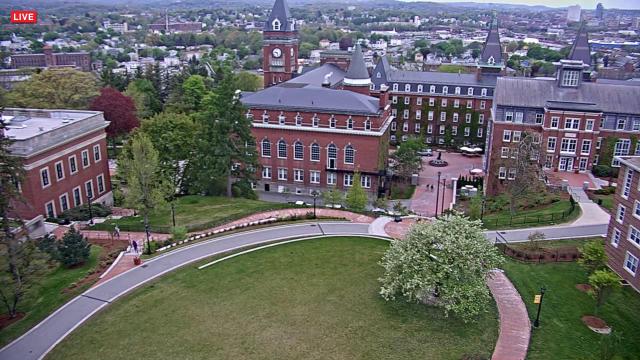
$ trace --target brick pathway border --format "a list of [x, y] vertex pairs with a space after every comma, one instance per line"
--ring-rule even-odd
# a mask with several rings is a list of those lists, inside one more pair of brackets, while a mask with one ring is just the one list
[[487, 280], [487, 283], [497, 305], [500, 319], [499, 323], [499, 336], [492, 356], [492, 360], [524, 360], [526, 357], [530, 339], [531, 325], [529, 317], [524, 303], [520, 295], [511, 282], [507, 277], [502, 270], [493, 270]]

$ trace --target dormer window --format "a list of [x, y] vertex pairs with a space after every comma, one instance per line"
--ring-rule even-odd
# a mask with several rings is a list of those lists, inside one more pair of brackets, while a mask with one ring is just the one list
[[281, 29], [281, 23], [278, 19], [274, 19], [272, 23], [272, 29], [276, 31], [282, 30]]
[[393, 85], [393, 91], [398, 91], [398, 85], [399, 84], [395, 83]]
[[430, 88], [430, 93], [435, 93], [436, 91], [436, 87], [433, 85], [431, 85]]
[[405, 92], [410, 92], [411, 90], [411, 85], [409, 84], [405, 84]]
[[578, 85], [580, 72], [575, 70], [564, 70], [562, 76], [562, 80], [561, 84], [562, 86], [571, 87], [575, 87]]
[[283, 112], [282, 111], [278, 117], [279, 123], [279, 125], [285, 125], [285, 121], [286, 119]]
[[377, 78], [381, 78], [381, 74], [379, 71], [376, 75]]
[[448, 86], [443, 86], [442, 91], [443, 94], [448, 94]]
[[468, 89], [468, 95], [472, 96], [474, 93], [474, 88], [470, 87]]
[[487, 62], [489, 65], [493, 65], [495, 64], [495, 60], [493, 56], [489, 57], [489, 58]]
[[481, 89], [481, 96], [487, 96], [487, 90], [488, 89], [485, 88]]
[[461, 91], [461, 88], [459, 87], [455, 87], [455, 93], [456, 95], [460, 95]]
[[265, 110], [262, 116], [263, 123], [268, 124], [269, 122], [269, 116], [266, 110]]
[[417, 88], [417, 92], [423, 92], [423, 85], [418, 85]]

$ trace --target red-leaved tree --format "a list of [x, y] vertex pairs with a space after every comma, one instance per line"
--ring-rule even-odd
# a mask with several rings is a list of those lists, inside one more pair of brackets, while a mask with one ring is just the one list
[[95, 98], [91, 104], [90, 109], [93, 110], [102, 111], [106, 120], [110, 122], [109, 126], [106, 129], [107, 135], [111, 142], [115, 155], [116, 139], [119, 137], [128, 133], [135, 128], [139, 126], [139, 121], [136, 115], [136, 108], [133, 99], [123, 94], [117, 90], [111, 87], [102, 88], [99, 96]]

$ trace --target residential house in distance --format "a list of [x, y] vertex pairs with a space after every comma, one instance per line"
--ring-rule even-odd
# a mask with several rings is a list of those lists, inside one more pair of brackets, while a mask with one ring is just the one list
[[614, 196], [614, 213], [609, 223], [607, 239], [605, 247], [608, 258], [608, 266], [633, 287], [636, 291], [640, 291], [640, 163], [640, 156], [623, 156], [616, 159], [620, 164], [620, 172], [616, 192]]
[[91, 55], [87, 52], [59, 53], [54, 53], [51, 46], [45, 45], [42, 54], [19, 54], [11, 55], [11, 64], [13, 69], [26, 68], [40, 68], [63, 67], [73, 67], [83, 71], [91, 71]]
[[527, 132], [540, 147], [538, 156], [531, 160], [539, 162], [546, 174], [561, 177], [563, 172], [589, 172], [595, 164], [619, 167], [616, 157], [640, 153], [640, 148], [636, 143], [632, 149], [633, 139], [640, 135], [640, 87], [634, 86], [629, 82], [609, 80], [601, 83], [591, 78], [592, 65], [587, 33], [581, 28], [567, 59], [556, 62], [556, 79], [546, 79], [502, 77], [497, 81], [490, 127], [486, 163], [485, 191], [491, 196], [500, 192], [505, 181], [514, 180], [517, 175], [515, 169], [501, 166], [502, 160], [516, 156], [517, 144]]
[[5, 108], [2, 114], [2, 121], [7, 125], [3, 135], [14, 141], [9, 150], [13, 155], [22, 159], [25, 171], [24, 180], [18, 186], [23, 200], [14, 204], [16, 215], [25, 221], [28, 229], [32, 234], [42, 227], [44, 219], [56, 217], [66, 210], [89, 202], [102, 203], [110, 206], [113, 201], [107, 157], [106, 133], [105, 129], [108, 125], [101, 112], [90, 111]]

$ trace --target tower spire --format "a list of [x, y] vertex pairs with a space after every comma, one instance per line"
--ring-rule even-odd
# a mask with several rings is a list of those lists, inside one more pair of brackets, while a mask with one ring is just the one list
[[485, 65], [502, 65], [503, 63], [502, 50], [500, 42], [498, 27], [497, 15], [494, 11], [493, 17], [487, 37], [482, 51], [480, 60], [480, 64]]
[[571, 48], [568, 58], [570, 60], [582, 61], [586, 65], [590, 67], [592, 63], [591, 58], [591, 54], [589, 42], [588, 37], [588, 33], [585, 28], [584, 22], [582, 22], [577, 34], [576, 38]]
[[343, 89], [349, 90], [364, 94], [369, 95], [370, 89], [371, 79], [364, 60], [363, 52], [359, 43], [357, 43], [352, 54], [348, 69], [343, 80]]
[[269, 31], [295, 31], [295, 23], [292, 17], [286, 0], [275, 0], [273, 7], [268, 20], [265, 24], [264, 30]]

